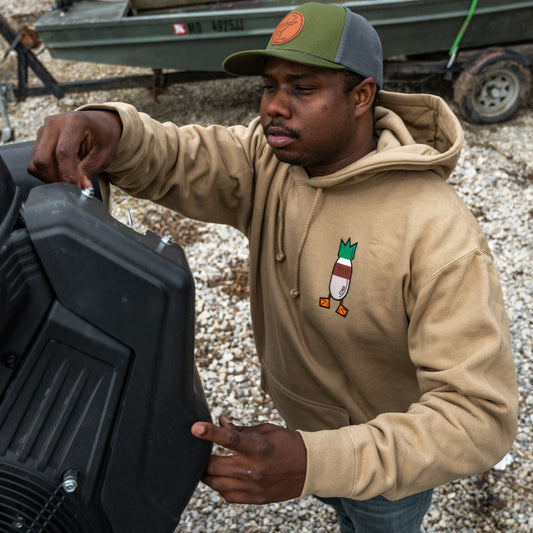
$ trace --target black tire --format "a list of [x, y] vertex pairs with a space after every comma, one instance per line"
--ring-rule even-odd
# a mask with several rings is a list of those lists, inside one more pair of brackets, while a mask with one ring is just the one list
[[487, 64], [474, 74], [466, 70], [461, 73], [454, 85], [454, 99], [463, 117], [469, 122], [481, 124], [497, 123], [511, 118], [514, 114], [527, 100], [531, 88], [532, 78], [530, 69], [515, 59], [503, 58]]

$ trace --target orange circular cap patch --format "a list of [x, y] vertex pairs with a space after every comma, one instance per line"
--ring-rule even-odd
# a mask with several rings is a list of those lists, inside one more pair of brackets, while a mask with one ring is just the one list
[[283, 20], [279, 23], [274, 32], [271, 39], [271, 43], [274, 45], [280, 45], [288, 42], [297, 36], [301, 31], [304, 25], [304, 16], [299, 12], [293, 12], [285, 16]]

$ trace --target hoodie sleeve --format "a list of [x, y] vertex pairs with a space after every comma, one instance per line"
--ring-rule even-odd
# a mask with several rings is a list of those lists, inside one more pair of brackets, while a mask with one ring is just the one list
[[308, 455], [308, 471], [302, 495], [314, 494], [325, 497], [346, 497], [363, 500], [379, 495], [394, 500], [488, 469], [499, 461], [510, 447], [516, 434], [517, 418], [517, 387], [506, 316], [497, 272], [491, 257], [485, 250], [477, 249], [449, 264], [425, 282], [416, 292], [411, 314], [408, 339], [410, 357], [417, 370], [420, 398], [404, 413], [384, 413], [364, 424], [316, 432], [302, 432]]
[[258, 120], [253, 121], [248, 128], [241, 126], [227, 128], [219, 126], [202, 127], [197, 125], [178, 126], [170, 122], [160, 123], [126, 103], [108, 103], [99, 105], [89, 104], [78, 109], [104, 109], [116, 111], [120, 116], [123, 126], [123, 132], [114, 161], [106, 171], [111, 182], [132, 196], [149, 199], [194, 219], [233, 225], [245, 233], [249, 221], [254, 184], [254, 156], [262, 140], [261, 131]]

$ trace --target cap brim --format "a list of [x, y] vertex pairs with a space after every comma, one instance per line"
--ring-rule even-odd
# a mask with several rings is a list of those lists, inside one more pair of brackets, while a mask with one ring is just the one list
[[300, 51], [286, 50], [250, 50], [233, 54], [227, 57], [223, 63], [223, 68], [227, 73], [238, 76], [244, 76], [261, 75], [265, 62], [268, 57], [274, 57], [310, 66], [338, 70], [347, 70], [344, 66]]

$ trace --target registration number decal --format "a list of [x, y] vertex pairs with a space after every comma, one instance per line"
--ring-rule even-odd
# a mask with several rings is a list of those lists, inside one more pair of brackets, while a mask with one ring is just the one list
[[212, 20], [212, 30], [216, 32], [235, 32], [244, 30], [244, 20], [236, 18], [234, 19], [228, 19]]
[[[234, 18], [236, 19], [220, 19], [211, 21], [211, 31], [219, 33], [224, 33], [244, 31], [244, 19]], [[209, 24], [207, 23], [202, 23], [198, 21], [183, 23], [173, 23], [173, 32], [175, 36], [185, 36], [191, 34], [201, 34], [205, 31], [209, 31], [203, 24]]]

